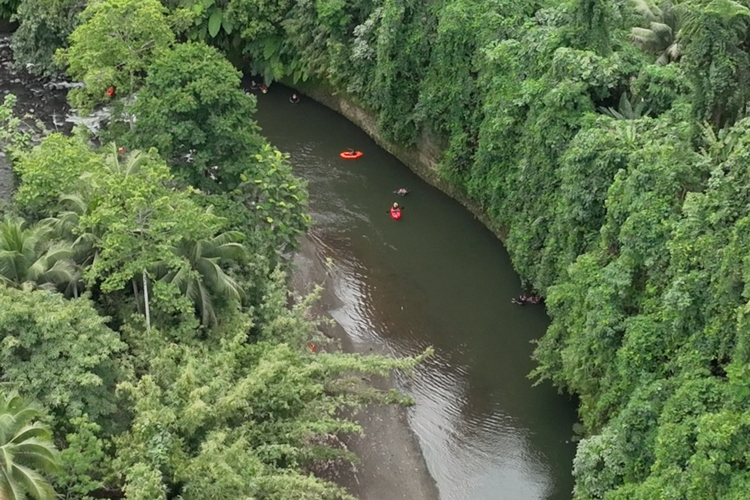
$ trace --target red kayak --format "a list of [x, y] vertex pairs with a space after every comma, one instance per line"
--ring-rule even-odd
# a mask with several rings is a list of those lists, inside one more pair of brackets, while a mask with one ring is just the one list
[[394, 220], [398, 220], [402, 217], [402, 212], [400, 208], [391, 208], [390, 211], [390, 215]]
[[363, 152], [359, 151], [349, 152], [350, 151], [346, 151], [339, 154], [342, 159], [357, 159], [363, 156]]

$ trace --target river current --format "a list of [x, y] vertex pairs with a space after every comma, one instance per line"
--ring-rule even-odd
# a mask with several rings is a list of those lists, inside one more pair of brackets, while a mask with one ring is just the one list
[[[296, 105], [289, 104], [290, 89], [275, 84], [266, 95], [258, 93], [258, 122], [272, 143], [290, 155], [297, 174], [309, 181], [310, 208], [315, 224], [311, 234], [319, 259], [333, 261], [331, 286], [340, 304], [328, 312], [357, 344], [376, 344], [396, 356], [413, 355], [432, 345], [435, 351], [413, 378], [401, 380], [401, 387], [417, 401], [408, 416], [442, 500], [570, 500], [575, 406], [546, 383], [536, 388], [527, 376], [532, 369], [533, 340], [543, 336], [549, 321], [542, 306], [515, 306], [509, 301], [520, 292], [521, 284], [500, 241], [460, 204], [421, 180], [399, 161], [376, 145], [366, 134], [338, 114], [306, 98]], [[349, 147], [365, 152], [361, 160], [339, 159], [339, 153]], [[387, 211], [394, 200], [404, 207], [402, 220], [392, 221]], [[403, 186], [411, 191], [403, 199], [392, 192]]]

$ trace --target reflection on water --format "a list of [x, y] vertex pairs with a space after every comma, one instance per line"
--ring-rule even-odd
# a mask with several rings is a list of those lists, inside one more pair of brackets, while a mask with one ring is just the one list
[[[570, 474], [573, 446], [569, 442], [574, 415], [573, 406], [548, 387], [533, 388], [526, 375], [531, 371], [532, 340], [542, 335], [548, 322], [542, 308], [512, 306], [509, 299], [519, 291], [520, 283], [500, 242], [457, 203], [425, 184], [342, 117], [308, 100], [291, 107], [283, 87], [274, 87], [268, 94], [259, 96], [259, 122], [273, 143], [290, 154], [297, 173], [309, 181], [310, 207], [316, 225], [312, 233], [320, 259], [333, 259], [330, 285], [341, 303], [330, 315], [345, 328], [355, 344], [372, 345], [374, 340], [384, 351], [400, 356], [415, 354], [432, 345], [436, 354], [425, 362], [412, 378], [400, 380], [401, 386], [417, 401], [409, 416], [443, 500], [496, 500], [571, 499], [572, 480]], [[364, 158], [352, 162], [339, 159], [338, 152], [351, 147], [365, 152]], [[405, 206], [403, 219], [395, 223], [386, 213], [393, 200]], [[412, 192], [402, 200], [391, 192], [405, 186]]]

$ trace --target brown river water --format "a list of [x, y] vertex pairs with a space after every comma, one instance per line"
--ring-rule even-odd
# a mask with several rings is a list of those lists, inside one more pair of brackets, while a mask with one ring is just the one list
[[[533, 368], [532, 341], [543, 335], [549, 321], [542, 306], [514, 306], [509, 299], [519, 294], [521, 284], [500, 241], [456, 201], [427, 184], [342, 116], [306, 98], [296, 105], [288, 103], [291, 90], [275, 84], [266, 95], [258, 93], [258, 121], [266, 138], [290, 155], [297, 174], [309, 181], [310, 209], [315, 222], [311, 236], [318, 259], [334, 262], [327, 285], [338, 299], [329, 314], [341, 325], [354, 344], [377, 345], [396, 356], [417, 354], [430, 345], [436, 350], [412, 378], [400, 380], [400, 385], [417, 403], [408, 411], [409, 423], [418, 438], [428, 468], [437, 485], [441, 500], [570, 500], [572, 487], [573, 430], [575, 406], [546, 383], [537, 387], [526, 377]], [[405, 207], [401, 221], [393, 221], [386, 211], [395, 200]], [[359, 160], [341, 160], [338, 154], [349, 147], [365, 152]], [[411, 191], [403, 199], [392, 192], [403, 186]]]

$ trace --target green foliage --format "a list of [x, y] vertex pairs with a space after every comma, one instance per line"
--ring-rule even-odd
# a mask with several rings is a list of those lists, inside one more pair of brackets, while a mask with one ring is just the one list
[[689, 90], [686, 84], [687, 77], [679, 65], [660, 66], [654, 65], [648, 65], [643, 67], [637, 78], [631, 84], [634, 95], [641, 96], [652, 111], [652, 116], [657, 116], [669, 110], [680, 97], [688, 94]]
[[[728, 0], [665, 3], [594, 0], [531, 4], [504, 0], [416, 2], [377, 0], [372, 2], [231, 0], [214, 7], [233, 22], [231, 37], [218, 29], [218, 15], [203, 6], [195, 29], [217, 33], [216, 45], [229, 52], [238, 45], [249, 60], [249, 69], [272, 79], [313, 80], [313, 84], [338, 92], [377, 115], [381, 133], [404, 147], [427, 138], [446, 151], [438, 173], [486, 210], [496, 225], [508, 229], [507, 247], [517, 269], [546, 297], [553, 323], [536, 348], [537, 376], [580, 396], [585, 435], [573, 466], [577, 481], [575, 498], [616, 500], [744, 498], [747, 487], [747, 420], [750, 347], [746, 320], [748, 228], [747, 128], [748, 26], [747, 4]], [[240, 190], [219, 205], [221, 213], [260, 204], [261, 218], [244, 211], [232, 216], [232, 225], [262, 229], [262, 217], [275, 205], [256, 201], [252, 185], [277, 162], [261, 152], [260, 173], [241, 177]], [[258, 337], [281, 335], [279, 321], [260, 307]], [[137, 467], [139, 481], [156, 488], [157, 463]], [[242, 474], [224, 467], [227, 485], [243, 484]], [[225, 433], [211, 440], [211, 450], [227, 448]], [[283, 227], [268, 227], [267, 238], [281, 238]], [[259, 462], [249, 461], [245, 467], [256, 470]], [[268, 183], [275, 190], [284, 183], [273, 180]]]
[[[368, 384], [369, 375], [385, 376], [395, 369], [410, 371], [418, 359], [397, 360], [309, 350], [308, 341], [326, 344], [309, 309], [315, 297], [290, 297], [285, 272], [287, 253], [310, 225], [305, 184], [293, 176], [288, 158], [261, 138], [252, 116], [255, 101], [239, 88], [239, 73], [214, 49], [200, 43], [175, 44], [170, 27], [192, 38], [203, 27], [220, 47], [238, 39], [230, 3], [272, 16], [286, 14], [293, 4], [205, 1], [165, 2], [173, 12], [154, 2], [103, 0], [89, 3], [67, 49], [58, 53], [70, 76], [87, 84], [69, 98], [85, 111], [110, 100], [102, 96], [109, 85], [117, 87], [105, 139], [115, 141], [98, 150], [82, 132], [74, 137], [51, 134], [31, 149], [21, 121], [12, 116], [12, 98], [0, 109], [1, 141], [12, 146], [20, 187], [11, 210], [26, 219], [8, 217], [1, 228], [0, 269], [9, 287], [0, 286], [0, 339], [4, 382], [41, 401], [48, 410], [57, 443], [63, 444], [62, 467], [54, 481], [61, 498], [203, 499], [268, 498], [351, 499], [345, 490], [308, 472], [328, 460], [355, 459], [338, 441], [338, 434], [361, 430], [345, 416], [364, 403], [408, 403], [397, 392], [377, 390]], [[331, 31], [345, 35], [344, 2], [308, 3], [299, 7], [321, 13]], [[268, 60], [289, 53], [287, 46], [274, 45], [273, 34], [283, 34], [259, 15], [256, 34]], [[278, 61], [283, 71], [308, 72], [298, 62]]]
[[61, 451], [60, 456], [61, 469], [55, 477], [55, 483], [57, 491], [64, 492], [64, 498], [87, 500], [95, 499], [90, 494], [104, 489], [106, 485], [102, 478], [107, 472], [105, 445], [99, 435], [101, 427], [89, 420], [87, 416], [72, 418], [69, 424], [75, 431], [65, 436], [66, 448]]
[[165, 272], [157, 267], [157, 276], [160, 280], [174, 285], [195, 304], [204, 325], [217, 324], [216, 312], [213, 296], [225, 299], [238, 301], [243, 297], [244, 293], [239, 283], [222, 269], [221, 265], [233, 260], [242, 260], [246, 250], [239, 242], [242, 238], [242, 234], [237, 232], [225, 232], [208, 239], [203, 239], [195, 241], [183, 240], [174, 248], [174, 252], [186, 261], [182, 267]]
[[251, 116], [256, 111], [254, 98], [245, 94], [239, 87], [240, 75], [216, 50], [202, 43], [184, 43], [167, 52], [150, 67], [148, 76], [134, 103], [127, 110], [138, 117], [131, 133], [126, 136], [133, 146], [141, 148], [156, 147], [180, 177], [193, 186], [216, 190], [216, 183], [221, 184], [223, 189], [232, 189], [238, 185], [240, 173], [245, 170], [250, 156], [258, 152], [262, 143], [258, 133], [259, 129]]
[[643, 98], [634, 98], [635, 107], [626, 93], [623, 93], [620, 98], [618, 109], [601, 107], [600, 110], [605, 114], [619, 120], [633, 120], [641, 118], [648, 115], [650, 113], [650, 109], [644, 110], [646, 104]]
[[666, 1], [657, 7], [651, 0], [633, 0], [634, 7], [642, 16], [647, 27], [632, 27], [631, 32], [631, 40], [640, 47], [657, 55], [656, 64], [665, 65], [679, 60], [683, 53], [683, 49], [679, 39], [678, 39], [683, 17], [685, 11], [675, 7], [671, 2]]
[[40, 217], [50, 216], [56, 214], [61, 196], [78, 191], [81, 175], [87, 172], [92, 172], [102, 169], [101, 157], [92, 152], [89, 147], [77, 138], [56, 133], [50, 135], [37, 146], [30, 150], [22, 152], [14, 165], [14, 171], [22, 182], [15, 197], [16, 201], [22, 210]]
[[70, 36], [70, 47], [55, 54], [58, 63], [65, 66], [69, 76], [86, 84], [84, 88], [72, 89], [69, 98], [74, 106], [90, 109], [93, 105], [110, 100], [105, 91], [111, 86], [115, 87], [118, 96], [128, 96], [140, 87], [143, 73], [153, 62], [167, 51], [174, 41], [174, 36], [165, 17], [166, 11], [158, 0], [105, 0], [89, 3], [81, 16], [82, 22]]
[[73, 247], [69, 242], [53, 240], [51, 227], [40, 223], [28, 228], [24, 220], [6, 214], [0, 225], [0, 284], [9, 287], [37, 288], [53, 290], [66, 285], [74, 280], [74, 273], [72, 261]]
[[11, 18], [11, 16], [15, 14], [19, 4], [20, 4], [20, 0], [0, 0], [0, 20], [7, 20]]
[[580, 42], [582, 48], [590, 49], [602, 55], [608, 55], [611, 51], [611, 43], [612, 43], [610, 31], [611, 27], [612, 7], [611, 2], [604, 0], [576, 0], [575, 22], [577, 30], [581, 39]]
[[254, 159], [257, 163], [252, 169], [241, 175], [242, 184], [232, 192], [233, 196], [254, 212], [255, 225], [253, 230], [262, 235], [264, 241], [268, 242], [270, 251], [285, 251], [295, 246], [298, 239], [310, 226], [312, 218], [303, 211], [307, 204], [308, 195], [303, 182], [293, 176], [291, 166], [288, 161], [288, 157], [269, 145], [265, 145]]
[[0, 107], [0, 149], [12, 157], [16, 156], [27, 148], [33, 136], [42, 135], [46, 132], [44, 124], [37, 120], [32, 121], [30, 116], [27, 116], [22, 119], [13, 112], [17, 102], [17, 97], [13, 94], [6, 94]]
[[3, 367], [2, 381], [40, 402], [60, 419], [61, 425], [66, 426], [68, 420], [86, 414], [96, 421], [116, 411], [113, 391], [118, 375], [116, 357], [125, 347], [116, 333], [105, 326], [105, 319], [99, 316], [88, 299], [67, 301], [60, 295], [44, 291], [28, 292], [0, 287], [0, 362]]
[[[316, 329], [305, 317], [305, 302], [290, 311], [282, 271], [272, 271], [308, 225], [304, 185], [294, 178], [284, 156], [260, 139], [251, 117], [254, 102], [238, 89], [238, 73], [202, 42], [174, 46], [169, 25], [190, 41], [205, 40], [234, 55], [242, 50], [251, 70], [267, 79], [307, 80], [341, 93], [376, 114], [382, 134], [405, 147], [427, 138], [446, 150], [438, 173], [486, 210], [495, 224], [508, 229], [507, 247], [517, 269], [546, 297], [553, 323], [535, 351], [537, 378], [579, 395], [585, 436], [575, 457], [576, 500], [742, 499], [748, 490], [747, 451], [750, 440], [750, 339], [747, 314], [750, 231], [750, 160], [748, 7], [744, 2], [713, 0], [665, 3], [588, 0], [534, 4], [506, 0], [414, 2], [397, 0], [341, 1], [176, 0], [165, 3], [171, 13], [154, 4], [109, 0], [91, 4], [66, 56], [73, 76], [87, 82], [89, 95], [72, 96], [83, 105], [104, 102], [104, 88], [115, 83], [118, 97], [138, 92], [136, 101], [119, 104], [137, 117], [131, 131], [110, 127], [111, 138], [145, 150], [156, 146], [166, 165], [152, 153], [118, 159], [57, 138], [20, 158], [18, 208], [35, 218], [57, 216], [55, 237], [68, 241], [88, 235], [87, 258], [73, 258], [88, 278], [96, 305], [109, 312], [127, 345], [135, 377], [120, 386], [130, 415], [119, 423], [128, 430], [110, 439], [82, 422], [81, 440], [67, 442], [107, 471], [100, 449], [125, 479], [116, 485], [130, 498], [209, 498], [334, 498], [340, 490], [301, 471], [316, 461], [342, 453], [321, 444], [337, 432], [357, 427], [336, 417], [341, 408], [390, 397], [355, 382], [350, 373], [381, 373], [397, 365], [379, 359], [309, 353], [303, 348]], [[85, 496], [108, 482], [82, 462], [71, 472]], [[143, 45], [157, 33], [154, 49], [111, 57], [129, 45], [102, 36], [114, 31]], [[79, 192], [58, 215], [54, 205], [69, 187]], [[242, 231], [243, 255], [230, 256], [220, 249], [239, 250], [233, 231]], [[153, 327], [140, 321], [150, 300], [155, 305]], [[21, 28], [34, 33], [33, 19], [25, 12]], [[175, 178], [209, 193], [175, 187]], [[110, 19], [91, 14], [98, 9], [119, 13]], [[37, 46], [24, 36], [27, 55]]]
[[750, 21], [750, 9], [732, 0], [713, 0], [705, 4], [688, 4], [691, 8], [686, 15], [684, 30], [686, 41], [685, 56], [686, 70], [694, 88], [693, 97], [693, 117], [699, 122], [708, 121], [717, 129], [731, 124], [740, 117], [748, 98], [747, 92], [750, 74], [750, 58], [742, 46], [747, 34], [747, 28]]
[[24, 500], [29, 497], [39, 500], [53, 500], [56, 495], [48, 481], [41, 473], [54, 472], [58, 469], [57, 451], [51, 441], [51, 434], [49, 428], [39, 422], [31, 422], [41, 414], [37, 407], [24, 400], [15, 393], [0, 392], [0, 497], [10, 500]]
[[87, 5], [87, 0], [20, 0], [17, 11], [12, 19], [18, 22], [19, 26], [14, 34], [12, 42], [16, 66], [26, 68], [33, 74], [41, 74], [48, 75], [55, 72], [56, 68], [53, 59], [56, 49], [68, 47], [68, 37], [79, 24], [79, 15]]
[[[111, 169], [91, 181], [95, 189], [91, 194], [94, 208], [80, 218], [79, 228], [83, 232], [102, 231], [97, 243], [98, 255], [83, 275], [90, 285], [96, 284], [105, 292], [116, 292], [132, 281], [135, 290], [137, 277], [143, 282], [144, 311], [148, 328], [150, 328], [151, 304], [149, 300], [149, 279], [153, 277], [156, 268], [167, 274], [190, 266], [190, 260], [174, 251], [184, 241], [198, 241], [210, 238], [221, 228], [221, 221], [208, 211], [199, 206], [191, 199], [194, 190], [178, 191], [167, 186], [171, 178], [168, 168], [154, 152], [146, 155], [134, 150], [128, 156], [123, 166], [115, 154], [112, 158]], [[156, 289], [154, 297], [159, 305], [160, 295]]]

